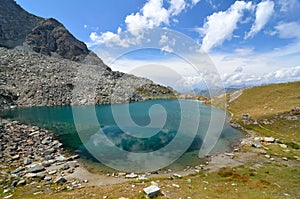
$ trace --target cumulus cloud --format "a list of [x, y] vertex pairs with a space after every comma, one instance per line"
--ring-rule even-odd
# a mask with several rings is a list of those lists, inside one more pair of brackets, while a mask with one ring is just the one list
[[287, 23], [281, 23], [274, 27], [279, 35], [280, 38], [286, 38], [284, 39], [292, 38], [296, 38], [300, 39], [300, 24], [299, 24], [296, 22], [291, 22]]
[[285, 68], [277, 70], [276, 71], [267, 73], [263, 75], [258, 75], [250, 74], [244, 71], [242, 67], [239, 67], [231, 73], [227, 73], [223, 75], [223, 79], [224, 83], [227, 87], [230, 86], [250, 86], [263, 84], [268, 83], [277, 83], [293, 81], [299, 81], [300, 79], [300, 66], [296, 66], [296, 67]]
[[178, 15], [185, 9], [187, 5], [185, 1], [186, 0], [171, 0], [170, 3], [170, 9], [169, 7], [168, 11], [170, 14], [170, 15], [174, 16]]
[[163, 6], [163, 0], [149, 0], [140, 11], [140, 12], [130, 14], [130, 15], [126, 17], [125, 22], [127, 26], [127, 30], [135, 34], [137, 34], [134, 32], [138, 29], [149, 28], [157, 27], [161, 25], [162, 24], [169, 24], [169, 13]]
[[87, 43], [88, 48], [89, 47], [102, 44], [106, 44], [107, 46], [114, 45], [120, 46], [123, 47], [128, 47], [129, 45], [129, 41], [125, 40], [126, 39], [121, 39], [119, 34], [116, 34], [112, 32], [108, 31], [109, 32], [102, 33], [99, 36], [96, 32], [92, 32], [90, 35], [90, 38], [91, 42]]
[[255, 16], [255, 21], [251, 28], [250, 32], [249, 32], [245, 35], [245, 39], [252, 37], [260, 31], [267, 23], [270, 19], [274, 11], [274, 2], [269, 0], [268, 0], [260, 2], [257, 6]]
[[225, 86], [229, 87], [230, 86], [238, 86], [253, 85], [261, 83], [262, 78], [258, 76], [244, 72], [244, 71], [243, 67], [238, 67], [231, 73], [225, 73], [222, 78]]
[[[148, 0], [144, 5], [138, 12], [129, 14], [125, 19], [126, 29], [134, 36], [142, 36], [143, 32], [143, 29], [152, 29], [150, 28], [169, 26], [171, 21], [178, 24], [178, 19], [175, 17], [182, 13], [185, 9], [190, 8], [197, 4], [201, 0], [193, 0], [189, 2], [185, 0], [168, 0], [169, 6], [165, 9], [163, 0]], [[109, 31], [107, 32], [101, 33], [101, 35], [94, 35], [97, 33], [91, 33], [90, 40], [92, 41], [87, 44], [90, 45], [96, 45], [99, 43], [107, 42], [112, 43], [116, 42], [111, 42], [106, 38], [115, 38], [115, 40], [119, 40], [116, 34]], [[127, 45], [126, 42], [121, 40], [122, 41], [119, 46], [123, 46]], [[119, 27], [117, 31], [119, 35], [122, 33], [122, 29]]]
[[252, 5], [251, 1], [247, 3], [243, 1], [236, 1], [228, 10], [224, 11], [217, 12], [207, 17], [206, 21], [203, 27], [199, 29], [200, 33], [204, 35], [204, 36], [201, 49], [205, 51], [209, 51], [214, 47], [220, 45], [226, 40], [231, 40], [233, 35], [233, 31], [237, 28], [237, 24], [240, 19], [242, 18], [244, 10], [249, 9], [251, 9]]
[[297, 67], [288, 68], [284, 68], [276, 71], [267, 75], [266, 76], [268, 82], [280, 82], [291, 81], [300, 80], [300, 66], [295, 66]]

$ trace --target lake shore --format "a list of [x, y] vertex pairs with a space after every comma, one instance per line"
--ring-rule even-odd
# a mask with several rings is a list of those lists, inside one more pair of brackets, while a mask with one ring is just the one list
[[[179, 171], [174, 171], [170, 169], [163, 169], [155, 172], [147, 173], [128, 173], [113, 171], [105, 171], [105, 173], [100, 173], [93, 171], [93, 169], [82, 161], [77, 154], [72, 154], [63, 148], [63, 144], [58, 141], [54, 133], [40, 128], [36, 126], [26, 125], [16, 121], [1, 119], [1, 140], [2, 152], [1, 154], [3, 179], [1, 187], [13, 186], [19, 186], [32, 183], [39, 179], [41, 183], [48, 185], [53, 184], [58, 184], [62, 182], [72, 184], [73, 188], [85, 186], [96, 186], [121, 183], [133, 180], [146, 180], [154, 178], [169, 178], [181, 176], [181, 177], [198, 173], [202, 170], [209, 170], [213, 171], [217, 169], [229, 165], [227, 164], [239, 165], [238, 161], [232, 161], [231, 153], [219, 153], [207, 157], [203, 164], [195, 166], [189, 166]], [[29, 170], [33, 167], [38, 169], [32, 172]]]

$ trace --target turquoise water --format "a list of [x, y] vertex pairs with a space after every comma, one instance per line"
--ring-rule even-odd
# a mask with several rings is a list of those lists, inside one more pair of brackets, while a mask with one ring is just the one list
[[[35, 107], [9, 110], [0, 113], [2, 117], [9, 118], [20, 121], [24, 123], [34, 125], [54, 131], [57, 136], [67, 149], [79, 152], [83, 159], [92, 159], [92, 161], [97, 162], [86, 149], [94, 143], [97, 136], [105, 134], [109, 141], [113, 143], [118, 148], [128, 152], [139, 153], [153, 152], [170, 145], [178, 133], [182, 133], [181, 141], [180, 145], [185, 145], [192, 136], [192, 142], [188, 146], [186, 152], [174, 165], [189, 165], [199, 163], [197, 156], [199, 150], [206, 135], [210, 133], [208, 130], [212, 112], [215, 117], [223, 115], [223, 111], [204, 105], [196, 101], [184, 100], [154, 100], [129, 104], [113, 105], [83, 106], [72, 107], [68, 106], [60, 107]], [[231, 128], [226, 121], [221, 135], [217, 143], [213, 149], [212, 153], [230, 151], [233, 144], [244, 136], [240, 132]], [[97, 122], [92, 119], [95, 110]], [[176, 151], [180, 146], [175, 146], [172, 150]], [[194, 129], [196, 133], [194, 137], [193, 132]], [[101, 152], [106, 150], [103, 147]], [[155, 124], [151, 126], [151, 122]], [[129, 122], [128, 118], [132, 119]], [[76, 126], [73, 122], [76, 121]]]

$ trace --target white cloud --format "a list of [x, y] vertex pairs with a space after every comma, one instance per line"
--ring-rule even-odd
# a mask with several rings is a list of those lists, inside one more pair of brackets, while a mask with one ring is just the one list
[[162, 45], [168, 42], [169, 39], [168, 36], [164, 35], [162, 35], [160, 39], [159, 44]]
[[129, 45], [129, 41], [124, 39], [121, 39], [119, 34], [116, 34], [112, 32], [107, 31], [109, 32], [102, 33], [99, 36], [96, 32], [92, 32], [90, 35], [90, 38], [91, 42], [87, 43], [88, 48], [89, 47], [102, 44], [106, 44], [107, 46], [114, 45], [120, 46], [123, 47], [128, 47]]
[[246, 56], [244, 55], [249, 55], [253, 54], [254, 49], [252, 48], [239, 48], [234, 50], [236, 54], [237, 53], [239, 55]]
[[195, 5], [201, 1], [199, 0], [192, 0], [192, 5]]
[[241, 70], [236, 70], [231, 73], [227, 73], [223, 75], [223, 77], [224, 85], [229, 86], [250, 86], [263, 84], [268, 83], [276, 83], [294, 81], [299, 81], [300, 79], [300, 66], [296, 66], [296, 67], [285, 68], [277, 70], [273, 72], [266, 73], [262, 75], [258, 75], [250, 74]]
[[228, 10], [224, 11], [217, 12], [207, 17], [207, 20], [204, 25], [203, 28], [199, 29], [201, 34], [205, 35], [202, 42], [202, 46], [201, 49], [205, 51], [209, 51], [210, 50], [214, 47], [220, 45], [226, 40], [231, 40], [231, 39], [233, 35], [233, 31], [237, 28], [237, 24], [243, 15], [243, 11], [246, 9], [250, 9], [252, 7], [252, 3], [250, 2], [246, 3], [243, 1], [236, 1]]
[[[192, 0], [192, 3], [189, 3], [185, 0], [168, 0], [169, 4], [168, 10], [164, 7], [163, 0], [147, 0], [143, 7], [136, 13], [132, 13], [125, 18], [126, 29], [134, 36], [136, 36], [136, 40], [140, 40], [143, 37], [144, 29], [149, 29], [159, 27], [169, 26], [171, 21], [175, 23], [180, 22], [175, 17], [182, 13], [186, 8], [191, 8], [201, 0]], [[122, 31], [121, 27], [119, 27], [116, 34], [109, 31], [101, 34], [100, 36], [95, 33], [91, 33], [91, 42], [87, 43], [90, 46], [96, 45], [100, 43], [105, 43], [107, 40], [110, 44], [117, 43], [106, 38], [111, 38], [115, 37], [115, 41], [122, 41], [118, 46], [127, 46], [128, 43], [138, 43], [136, 42], [129, 42], [125, 40], [118, 39], [118, 35], [121, 35]]]
[[269, 0], [268, 0], [260, 2], [257, 6], [256, 11], [255, 17], [256, 15], [255, 21], [251, 28], [250, 32], [249, 32], [245, 35], [245, 39], [252, 37], [260, 31], [267, 23], [270, 19], [274, 11], [274, 2]]
[[276, 82], [291, 81], [300, 80], [300, 66], [295, 66], [297, 67], [288, 68], [284, 68], [276, 71], [272, 73], [269, 73], [266, 77], [269, 83], [270, 82], [274, 81]]
[[175, 16], [180, 14], [186, 7], [187, 5], [185, 1], [186, 0], [171, 0], [170, 3], [170, 8], [168, 9], [168, 13], [169, 12], [171, 16]]
[[296, 38], [300, 39], [300, 24], [299, 24], [296, 22], [290, 22], [288, 23], [281, 23], [276, 26], [275, 27], [275, 28], [278, 32], [280, 38], [286, 38], [284, 39], [291, 38]]
[[127, 26], [127, 30], [131, 32], [136, 35], [137, 34], [136, 30], [140, 29], [158, 27], [163, 24], [169, 24], [169, 13], [163, 6], [163, 0], [149, 0], [140, 11], [140, 12], [133, 14], [135, 13], [133, 13], [126, 17], [125, 22]]
[[280, 7], [280, 11], [283, 12], [289, 12], [294, 9], [299, 9], [300, 3], [298, 0], [278, 0], [278, 3]]
[[163, 51], [170, 53], [174, 52], [174, 51], [170, 46], [166, 45], [167, 46], [164, 46], [160, 49]]

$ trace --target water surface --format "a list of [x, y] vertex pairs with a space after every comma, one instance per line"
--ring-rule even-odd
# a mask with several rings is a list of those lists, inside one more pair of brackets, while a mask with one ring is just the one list
[[[185, 154], [171, 166], [178, 168], [201, 163], [197, 155], [204, 138], [209, 132], [207, 132], [212, 112], [217, 116], [225, 114], [223, 111], [207, 106], [195, 101], [183, 100], [155, 100], [128, 104], [114, 105], [83, 106], [73, 107], [68, 106], [58, 107], [38, 107], [15, 109], [1, 112], [2, 117], [9, 118], [20, 121], [24, 123], [38, 126], [53, 131], [68, 150], [79, 152], [82, 158], [88, 160], [96, 165], [98, 161], [91, 156], [85, 147], [95, 143], [95, 138], [103, 134], [117, 147], [127, 152], [140, 153], [145, 153], [154, 152], [169, 145], [181, 129], [182, 133], [186, 134], [186, 138], [190, 138], [189, 132], [192, 131], [195, 126], [188, 124], [180, 126], [183, 120], [195, 123], [195, 118], [197, 118], [197, 124], [196, 135], [191, 143], [188, 147]], [[225, 123], [221, 136], [211, 153], [231, 151], [232, 144], [242, 138], [242, 134]], [[162, 127], [147, 127], [151, 122], [151, 118], [160, 118], [165, 115], [166, 117]], [[195, 115], [195, 108], [186, 109], [184, 113], [181, 111], [182, 103], [195, 105], [197, 102], [197, 112], [201, 115]], [[74, 110], [80, 113], [80, 120], [76, 120], [77, 124], [75, 127], [73, 113]], [[96, 123], [91, 121], [90, 114], [95, 109], [98, 122]], [[152, 110], [151, 115], [148, 114], [151, 107], [158, 105], [163, 109]], [[124, 123], [128, 118], [128, 112], [134, 124], [129, 123]], [[185, 144], [185, 135], [182, 139], [182, 144]], [[122, 121], [122, 127], [118, 121]], [[174, 147], [173, 152], [176, 151], [176, 147]], [[136, 137], [127, 132], [133, 133]], [[116, 155], [116, 159], [121, 159]]]

